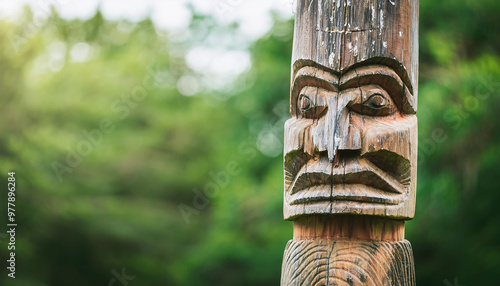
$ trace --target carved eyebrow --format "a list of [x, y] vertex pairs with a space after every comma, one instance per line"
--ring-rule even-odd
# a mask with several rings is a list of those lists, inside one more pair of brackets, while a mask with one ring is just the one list
[[341, 77], [340, 84], [340, 89], [346, 89], [358, 87], [366, 85], [375, 84], [380, 86], [385, 89], [392, 98], [397, 106], [403, 113], [412, 114], [416, 114], [416, 109], [414, 106], [414, 99], [413, 95], [395, 71], [390, 67], [382, 65], [369, 65], [365, 66], [362, 66], [349, 71]]
[[321, 87], [328, 90], [337, 90], [338, 82], [338, 76], [330, 72], [311, 66], [305, 66], [298, 70], [295, 74], [293, 81], [293, 90], [300, 88], [298, 91], [305, 86], [314, 86]]
[[321, 88], [332, 91], [338, 91], [338, 87], [339, 79], [337, 75], [331, 72], [312, 66], [303, 66], [296, 72], [293, 81], [293, 85], [291, 90], [290, 105], [290, 111], [292, 116], [297, 107], [293, 104], [297, 102], [300, 93], [303, 88], [307, 86], [312, 86]]

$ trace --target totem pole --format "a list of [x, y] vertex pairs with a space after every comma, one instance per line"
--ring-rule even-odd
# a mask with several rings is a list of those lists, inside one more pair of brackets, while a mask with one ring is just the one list
[[284, 167], [285, 171], [284, 218], [293, 221], [294, 237], [287, 245], [284, 253], [281, 281], [281, 286], [298, 285], [415, 285], [414, 263], [411, 245], [404, 237], [404, 221], [413, 218], [415, 207], [417, 159], [418, 31], [418, 0], [297, 0], [292, 65], [290, 108], [291, 117], [285, 125]]

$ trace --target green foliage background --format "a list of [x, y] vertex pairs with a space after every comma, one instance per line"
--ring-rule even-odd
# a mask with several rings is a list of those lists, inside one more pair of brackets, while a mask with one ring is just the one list
[[[194, 96], [186, 97], [178, 91], [177, 82], [184, 74], [203, 80], [203, 76], [189, 69], [184, 58], [190, 47], [208, 44], [206, 34], [233, 36], [238, 25], [221, 26], [209, 16], [197, 15], [193, 17], [187, 37], [157, 31], [149, 19], [138, 23], [105, 20], [99, 13], [89, 20], [64, 20], [54, 13], [43, 27], [31, 31], [32, 13], [28, 11], [17, 23], [0, 21], [0, 129], [0, 167], [5, 183], [8, 171], [16, 171], [17, 188], [16, 217], [18, 224], [16, 249], [17, 267], [15, 280], [6, 276], [7, 238], [1, 237], [0, 285], [109, 285], [115, 271], [136, 277], [127, 285], [279, 285], [282, 252], [292, 233], [291, 223], [282, 221], [282, 153], [282, 127], [287, 114], [293, 21], [274, 17], [274, 26], [268, 34], [253, 42], [230, 44], [248, 47], [253, 66], [232, 82], [216, 89], [205, 86]], [[419, 163], [416, 219], [407, 223], [406, 237], [413, 243], [418, 285], [446, 285], [457, 277], [460, 285], [493, 285], [500, 267], [500, 186], [500, 134], [496, 125], [500, 120], [500, 55], [499, 21], [500, 2], [493, 0], [434, 1], [421, 0], [419, 119]], [[103, 118], [112, 122], [113, 131], [104, 135], [100, 144], [92, 145], [91, 152], [59, 180], [54, 170], [54, 162], [66, 164], [66, 154], [87, 139], [82, 130], [97, 130]], [[158, 82], [141, 101], [126, 99], [149, 74], [147, 69], [160, 70]], [[217, 184], [207, 206], [184, 218], [178, 206], [192, 206], [196, 193]], [[94, 52], [90, 60], [82, 63], [71, 60], [70, 49], [80, 42], [86, 42]], [[227, 178], [220, 173], [229, 169], [236, 171]], [[1, 203], [0, 212], [6, 214], [6, 203]]]

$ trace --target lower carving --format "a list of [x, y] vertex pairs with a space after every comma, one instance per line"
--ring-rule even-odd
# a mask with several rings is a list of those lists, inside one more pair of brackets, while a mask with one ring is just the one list
[[412, 250], [410, 242], [406, 240], [395, 242], [356, 241], [339, 240], [290, 240], [286, 247], [283, 260], [281, 286], [301, 285], [334, 286], [386, 286], [391, 285], [412, 286], [416, 285]]

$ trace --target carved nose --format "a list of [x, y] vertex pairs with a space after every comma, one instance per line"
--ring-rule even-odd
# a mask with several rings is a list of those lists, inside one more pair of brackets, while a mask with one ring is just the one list
[[326, 115], [325, 130], [324, 134], [327, 141], [328, 160], [332, 163], [339, 150], [357, 150], [361, 149], [360, 131], [350, 123], [350, 113], [347, 107], [350, 101], [350, 98], [346, 96], [341, 96], [337, 97], [333, 97], [328, 99], [328, 110]]

